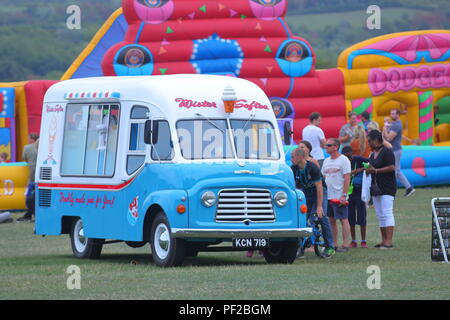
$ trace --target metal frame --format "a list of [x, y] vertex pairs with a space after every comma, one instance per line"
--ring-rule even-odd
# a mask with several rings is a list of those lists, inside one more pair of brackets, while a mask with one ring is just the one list
[[441, 231], [438, 218], [437, 215], [435, 206], [435, 202], [441, 200], [445, 200], [450, 201], [450, 198], [433, 198], [431, 201], [431, 205], [434, 219], [434, 223], [435, 223], [438, 234], [439, 240], [440, 240], [441, 248], [443, 252], [444, 260], [445, 263], [449, 263], [446, 250], [445, 251], [445, 246], [443, 240]]

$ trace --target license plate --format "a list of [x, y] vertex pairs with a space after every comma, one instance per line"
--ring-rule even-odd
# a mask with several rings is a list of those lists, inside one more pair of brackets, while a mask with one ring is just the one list
[[269, 246], [269, 239], [263, 238], [233, 238], [232, 240], [232, 244], [233, 248], [246, 248], [250, 249], [261, 248], [268, 248]]

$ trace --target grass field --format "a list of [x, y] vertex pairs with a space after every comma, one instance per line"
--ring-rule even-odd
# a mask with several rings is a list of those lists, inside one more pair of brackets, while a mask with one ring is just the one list
[[[390, 250], [356, 248], [347, 253], [338, 253], [328, 260], [319, 259], [312, 253], [307, 253], [305, 258], [297, 260], [291, 265], [267, 265], [262, 258], [246, 258], [243, 252], [202, 253], [196, 258], [187, 258], [183, 267], [167, 269], [158, 268], [152, 263], [149, 246], [138, 249], [132, 249], [121, 243], [104, 246], [101, 260], [79, 260], [72, 257], [68, 236], [43, 238], [33, 235], [33, 223], [12, 223], [0, 225], [0, 299], [186, 299], [191, 300], [216, 299], [239, 300], [254, 299], [258, 300], [317, 299], [448, 299], [450, 295], [450, 265], [430, 261], [431, 225], [431, 211], [430, 202], [432, 198], [450, 196], [450, 187], [418, 189], [414, 195], [406, 199], [401, 196], [404, 190], [400, 190], [395, 206], [397, 228], [394, 236], [395, 248]], [[65, 272], [70, 265], [77, 265], [81, 270], [81, 290], [68, 290], [66, 285], [69, 275]], [[367, 268], [372, 265], [378, 265], [381, 271], [381, 289], [369, 290], [366, 285], [368, 277]], [[371, 247], [378, 242], [378, 229], [374, 211], [369, 209], [368, 242]]]

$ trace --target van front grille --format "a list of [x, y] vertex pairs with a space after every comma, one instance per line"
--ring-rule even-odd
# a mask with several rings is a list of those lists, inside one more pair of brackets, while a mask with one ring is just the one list
[[270, 222], [275, 220], [274, 210], [273, 209], [271, 193], [269, 190], [259, 189], [224, 189], [219, 192], [216, 215], [216, 222], [243, 222], [247, 221], [258, 222]]
[[51, 189], [39, 189], [39, 196], [38, 203], [40, 207], [50, 207], [51, 205]]

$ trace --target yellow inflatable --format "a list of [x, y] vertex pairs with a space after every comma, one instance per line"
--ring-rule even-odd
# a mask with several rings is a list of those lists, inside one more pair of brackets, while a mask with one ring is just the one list
[[[360, 114], [364, 111], [371, 113], [373, 118], [381, 127], [385, 116], [389, 115], [390, 110], [396, 108], [400, 110], [402, 114], [401, 119], [405, 130], [403, 134], [411, 140], [419, 140], [421, 145], [432, 145], [435, 141], [435, 130], [434, 107], [440, 99], [450, 95], [450, 46], [450, 30], [425, 30], [391, 34], [367, 40], [348, 48], [339, 55], [338, 66], [344, 75], [346, 92], [346, 109]], [[439, 145], [450, 145], [450, 138], [443, 127], [440, 133]]]
[[26, 209], [25, 194], [28, 182], [29, 169], [26, 163], [8, 163], [4, 164], [0, 164], [0, 211], [9, 210], [19, 210]]

